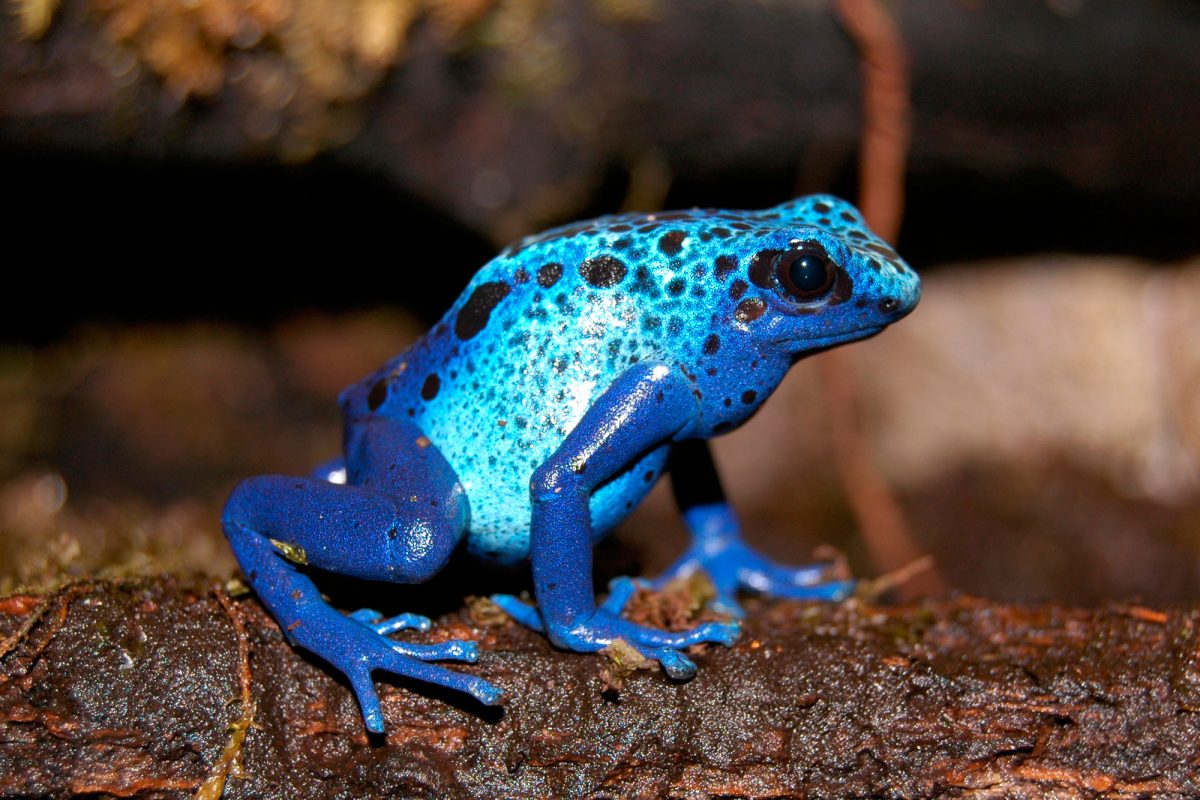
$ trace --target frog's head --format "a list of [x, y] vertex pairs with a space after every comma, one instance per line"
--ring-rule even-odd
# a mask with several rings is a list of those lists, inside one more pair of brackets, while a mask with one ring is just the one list
[[735, 309], [734, 318], [744, 324], [761, 346], [782, 349], [792, 360], [828, 347], [872, 336], [912, 311], [920, 297], [920, 278], [884, 241], [870, 232], [858, 211], [846, 202], [826, 194], [797, 199], [763, 213], [773, 229], [755, 238], [754, 252], [748, 253], [750, 288]]

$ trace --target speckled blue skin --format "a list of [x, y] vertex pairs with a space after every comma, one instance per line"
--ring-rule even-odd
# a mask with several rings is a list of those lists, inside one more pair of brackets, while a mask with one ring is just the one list
[[[500, 690], [481, 679], [424, 662], [439, 659], [476, 660], [475, 642], [411, 645], [386, 637], [403, 628], [428, 628], [429, 620], [410, 614], [387, 620], [367, 608], [346, 617], [330, 607], [284, 552], [302, 547], [306, 563], [364, 579], [419, 582], [438, 572], [463, 538], [474, 555], [505, 564], [531, 557], [538, 608], [504, 595], [493, 598], [520, 622], [544, 631], [556, 645], [580, 652], [598, 651], [620, 637], [678, 677], [688, 677], [696, 666], [678, 650], [704, 640], [729, 644], [738, 634], [737, 622], [711, 623], [676, 634], [637, 625], [619, 616], [636, 584], [619, 578], [604, 605], [595, 605], [591, 546], [639, 503], [670, 463], [676, 495], [694, 542], [664, 579], [704, 568], [717, 585], [717, 606], [737, 616], [739, 587], [790, 597], [841, 597], [850, 585], [824, 582], [821, 566], [790, 568], [773, 564], [743, 544], [736, 518], [724, 500], [705, 440], [741, 425], [759, 408], [797, 358], [874, 334], [911, 311], [919, 298], [919, 277], [883, 242], [870, 233], [855, 208], [831, 196], [812, 196], [763, 211], [704, 210], [611, 216], [550, 231], [518, 242], [483, 267], [443, 319], [420, 341], [340, 396], [346, 419], [344, 460], [308, 478], [264, 476], [241, 483], [226, 505], [223, 525], [244, 573], [294, 643], [319, 655], [350, 678], [369, 730], [382, 731], [383, 719], [370, 674], [377, 668], [465, 691], [487, 704], [499, 701]], [[798, 291], [790, 265], [803, 252], [827, 279], [814, 297]]]

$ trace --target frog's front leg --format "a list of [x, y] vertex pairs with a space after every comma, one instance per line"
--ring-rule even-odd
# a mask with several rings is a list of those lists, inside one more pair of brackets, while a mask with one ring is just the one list
[[668, 467], [676, 500], [693, 540], [686, 552], [654, 584], [658, 586], [701, 568], [709, 575], [717, 591], [713, 608], [740, 617], [743, 613], [736, 597], [738, 589], [745, 588], [773, 596], [797, 599], [842, 599], [854, 589], [853, 581], [827, 581], [825, 564], [791, 567], [777, 564], [749, 547], [742, 539], [738, 520], [725, 498], [707, 441], [689, 440], [675, 445], [672, 449]]
[[478, 653], [474, 641], [453, 641], [431, 645], [405, 643], [386, 638], [394, 630], [428, 627], [427, 619], [411, 614], [377, 622], [378, 613], [366, 609], [347, 616], [330, 607], [298, 565], [307, 564], [358, 578], [409, 583], [424, 581], [441, 569], [463, 534], [468, 504], [452, 468], [418, 428], [410, 423], [374, 417], [348, 425], [346, 485], [313, 478], [262, 476], [245, 481], [235, 489], [223, 513], [223, 527], [247, 579], [293, 643], [316, 654], [346, 675], [357, 697], [369, 731], [382, 732], [383, 719], [371, 672], [383, 670], [469, 693], [486, 704], [499, 700], [500, 690], [480, 678], [423, 662], [431, 660], [475, 661]]
[[588, 499], [597, 487], [647, 451], [666, 442], [696, 418], [698, 408], [692, 384], [676, 369], [662, 363], [642, 362], [625, 372], [601, 395], [551, 457], [536, 470], [531, 480], [531, 561], [538, 607], [537, 613], [509, 595], [492, 598], [520, 621], [543, 629], [555, 645], [579, 652], [595, 652], [620, 639], [661, 663], [670, 676], [683, 678], [695, 673], [695, 665], [678, 650], [699, 642], [732, 643], [738, 633], [737, 623], [708, 623], [683, 632], [670, 632], [639, 625], [619, 617], [621, 601], [596, 607], [592, 577], [592, 529]]

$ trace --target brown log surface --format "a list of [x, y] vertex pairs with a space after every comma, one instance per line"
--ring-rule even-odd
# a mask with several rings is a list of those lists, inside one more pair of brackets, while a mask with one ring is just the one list
[[[1200, 794], [1200, 680], [1196, 610], [1115, 606], [1097, 610], [1001, 605], [967, 597], [903, 607], [752, 602], [743, 635], [732, 648], [709, 647], [698, 655], [699, 675], [687, 683], [672, 682], [656, 670], [635, 672], [619, 692], [603, 688], [603, 658], [557, 652], [538, 634], [465, 610], [443, 617], [425, 639], [476, 637], [485, 651], [480, 664], [466, 667], [507, 689], [507, 706], [492, 710], [412, 682], [380, 680], [387, 736], [368, 737], [348, 687], [319, 663], [292, 650], [255, 599], [230, 599], [217, 583], [170, 578], [75, 584], [46, 597], [16, 596], [0, 602], [0, 797], [191, 797], [211, 777], [230, 770], [226, 798], [436, 797], [1043, 797], [1185, 797]], [[252, 707], [241, 704], [240, 675], [249, 668]]]

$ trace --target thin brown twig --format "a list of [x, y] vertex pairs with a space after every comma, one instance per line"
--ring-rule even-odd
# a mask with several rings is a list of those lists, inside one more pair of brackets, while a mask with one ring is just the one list
[[32, 629], [45, 613], [55, 598], [55, 594], [42, 598], [17, 630], [0, 642], [0, 659], [2, 659], [22, 641], [27, 637]]
[[246, 734], [252, 726], [255, 711], [252, 694], [252, 675], [249, 662], [249, 643], [245, 628], [237, 608], [226, 590], [219, 586], [214, 586], [212, 592], [226, 613], [234, 629], [239, 656], [240, 716], [229, 725], [230, 735], [221, 756], [214, 764], [208, 776], [193, 796], [193, 800], [221, 800], [229, 775], [238, 776], [241, 772], [240, 758]]
[[863, 130], [860, 154], [859, 205], [870, 227], [885, 240], [894, 243], [899, 231], [904, 202], [904, 181], [911, 130], [909, 60], [905, 43], [893, 17], [879, 0], [838, 0], [835, 4], [841, 24], [854, 41], [859, 53], [863, 95]]
[[[857, 45], [860, 57], [863, 91], [863, 129], [860, 156], [859, 204], [870, 227], [886, 240], [895, 242], [903, 211], [905, 165], [911, 134], [909, 94], [909, 63], [905, 44], [894, 20], [879, 0], [837, 0], [835, 6], [842, 25]], [[834, 460], [875, 567], [878, 571], [908, 575], [910, 579], [895, 588], [902, 599], [943, 592], [945, 587], [931, 559], [925, 558], [913, 539], [899, 502], [873, 462], [854, 402], [858, 395], [853, 375], [841, 353], [834, 351], [821, 358], [825, 391], [830, 410]], [[918, 574], [905, 570], [905, 566], [916, 563], [929, 566]]]
[[65, 586], [43, 599], [15, 632], [0, 642], [0, 659], [4, 658], [19, 644], [26, 639], [49, 609], [57, 604], [58, 617], [55, 628], [29, 657], [35, 660], [53, 638], [58, 629], [65, 623], [67, 612], [72, 602], [81, 595], [93, 589], [96, 584], [91, 580], [84, 580]]

